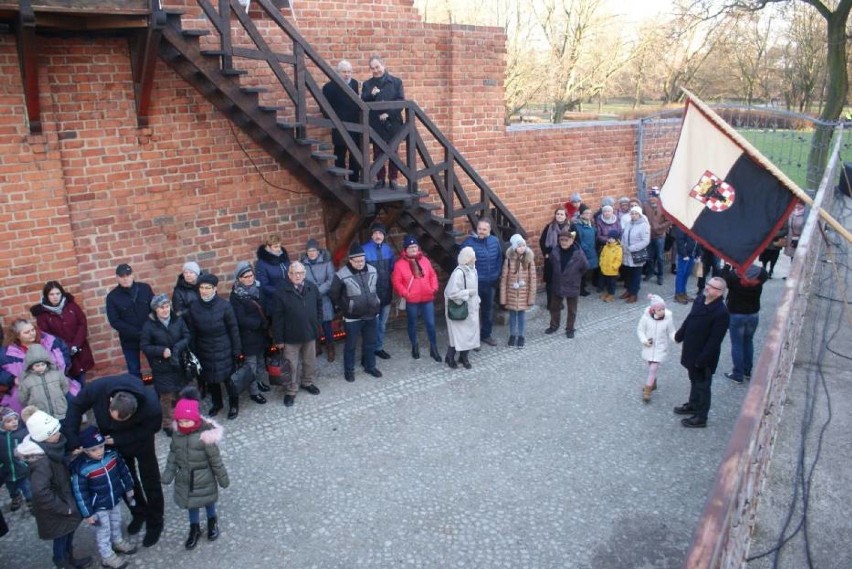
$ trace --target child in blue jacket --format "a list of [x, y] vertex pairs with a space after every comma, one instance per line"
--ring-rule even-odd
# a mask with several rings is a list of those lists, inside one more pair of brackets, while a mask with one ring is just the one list
[[11, 512], [16, 511], [20, 509], [25, 499], [28, 505], [32, 502], [32, 495], [27, 475], [28, 469], [26, 463], [14, 455], [15, 448], [22, 442], [27, 433], [26, 429], [20, 420], [18, 414], [12, 409], [8, 407], [0, 407], [0, 480], [7, 486], [11, 499]]
[[92, 426], [80, 433], [79, 440], [84, 452], [69, 465], [72, 473], [72, 490], [82, 518], [95, 529], [98, 549], [102, 559], [102, 566], [115, 569], [127, 567], [127, 561], [116, 553], [131, 555], [137, 551], [136, 547], [122, 538], [122, 519], [120, 503], [124, 495], [131, 501], [134, 493], [131, 474], [123, 458], [114, 450], [105, 448], [105, 440], [96, 427]]

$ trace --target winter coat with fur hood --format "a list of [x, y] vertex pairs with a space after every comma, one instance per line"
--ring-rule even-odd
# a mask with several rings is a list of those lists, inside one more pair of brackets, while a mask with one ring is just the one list
[[505, 306], [507, 310], [520, 311], [525, 311], [535, 304], [537, 285], [537, 278], [533, 252], [528, 246], [522, 255], [518, 254], [516, 249], [510, 247], [505, 258], [501, 274], [500, 297], [500, 304]]
[[218, 487], [227, 488], [229, 484], [229, 478], [221, 457], [218, 445], [222, 440], [224, 431], [221, 425], [211, 419], [202, 418], [202, 426], [197, 430], [188, 434], [180, 433], [176, 423], [173, 424], [173, 434], [166, 466], [162, 474], [162, 483], [167, 485], [174, 481], [174, 496], [176, 504], [182, 508], [200, 508], [216, 502], [218, 498]]
[[23, 406], [32, 405], [58, 419], [63, 420], [66, 416], [68, 404], [65, 395], [69, 390], [68, 380], [63, 372], [59, 371], [50, 354], [38, 343], [29, 348], [25, 357], [24, 367], [28, 370], [34, 363], [43, 362], [48, 364], [47, 370], [41, 374], [31, 371], [26, 371], [20, 381], [19, 388], [19, 400]]
[[36, 520], [39, 538], [49, 540], [64, 536], [76, 530], [80, 523], [81, 519], [71, 488], [71, 477], [64, 461], [65, 438], [61, 437], [58, 443], [35, 443], [28, 435], [17, 448], [16, 453], [29, 466], [29, 477], [32, 493], [32, 504], [31, 511]]

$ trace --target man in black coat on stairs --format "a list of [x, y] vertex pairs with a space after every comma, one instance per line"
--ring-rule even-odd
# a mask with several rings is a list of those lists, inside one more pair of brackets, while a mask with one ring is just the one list
[[[334, 81], [330, 81], [323, 86], [322, 92], [341, 121], [351, 123], [360, 123], [360, 110], [352, 95], [357, 98], [359, 94], [359, 82], [352, 77], [352, 64], [346, 60], [341, 60], [337, 66], [337, 72], [341, 79], [346, 83], [353, 93], [347, 93]], [[337, 129], [332, 129], [332, 140], [335, 156], [336, 154], [335, 166], [339, 168], [347, 168], [352, 171], [349, 178], [352, 182], [360, 179], [361, 166], [345, 144], [343, 136]], [[361, 142], [360, 134], [348, 130], [356, 145], [360, 146]]]

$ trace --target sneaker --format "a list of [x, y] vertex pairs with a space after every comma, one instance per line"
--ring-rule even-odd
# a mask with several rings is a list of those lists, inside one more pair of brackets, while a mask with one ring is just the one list
[[706, 428], [706, 421], [700, 420], [696, 414], [692, 416], [687, 418], [682, 419], [681, 422], [682, 425], [687, 428]]
[[118, 555], [114, 555], [102, 559], [101, 564], [102, 567], [113, 569], [123, 569], [129, 565], [127, 561]]
[[19, 491], [17, 495], [12, 499], [11, 504], [11, 511], [13, 512], [17, 511], [22, 507], [24, 499], [23, 494]]
[[508, 346], [513, 347], [516, 345], [516, 336], [512, 335], [510, 335], [508, 341]]
[[725, 372], [724, 376], [733, 382], [739, 384], [743, 384], [745, 380], [741, 377], [736, 377], [733, 373], [729, 373]]
[[525, 344], [525, 340], [524, 336], [519, 336], [516, 344], [517, 348], [522, 349], [524, 348]]
[[138, 549], [136, 545], [133, 544], [128, 541], [122, 539], [113, 543], [112, 548], [114, 552], [127, 555], [131, 555], [136, 553]]

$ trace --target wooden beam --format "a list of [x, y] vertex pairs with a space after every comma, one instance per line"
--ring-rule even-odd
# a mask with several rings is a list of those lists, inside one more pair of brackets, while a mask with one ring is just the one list
[[25, 98], [26, 111], [31, 134], [42, 134], [42, 126], [40, 116], [40, 97], [38, 81], [38, 44], [35, 32], [35, 15], [29, 0], [20, 0], [20, 11], [18, 17], [18, 23], [16, 31], [18, 52]]
[[138, 128], [144, 128], [149, 125], [151, 98], [159, 46], [162, 35], [162, 30], [166, 23], [166, 13], [160, 9], [156, 9], [151, 15], [148, 27], [129, 39], [131, 52], [131, 59]]

